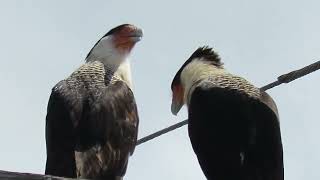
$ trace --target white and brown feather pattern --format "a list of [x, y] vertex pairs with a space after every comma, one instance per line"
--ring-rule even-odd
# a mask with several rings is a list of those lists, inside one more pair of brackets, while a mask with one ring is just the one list
[[226, 88], [227, 89], [235, 90], [246, 94], [250, 97], [258, 99], [260, 96], [260, 90], [245, 79], [241, 77], [230, 74], [219, 74], [221, 75], [211, 76], [201, 82], [201, 84], [202, 86]]
[[102, 63], [97, 61], [87, 63], [83, 65], [80, 67], [69, 76], [66, 80], [67, 84], [70, 86], [75, 87], [73, 88], [84, 87], [90, 89], [96, 88], [98, 87], [105, 86], [105, 81], [104, 83], [105, 76], [105, 72], [104, 67]]
[[117, 81], [122, 79], [115, 74], [116, 68], [114, 67], [104, 66], [103, 62], [97, 61], [92, 61], [94, 62], [89, 62], [85, 64], [80, 67], [69, 76], [66, 80], [67, 84], [72, 87], [76, 88], [83, 87], [89, 90], [104, 87], [109, 84], [111, 83], [111, 84]]
[[[190, 89], [189, 94], [192, 94], [195, 88], [200, 86], [205, 89], [214, 88], [214, 87], [227, 89], [236, 91], [242, 94], [246, 94], [249, 97], [255, 99], [259, 99], [261, 95], [260, 90], [260, 89], [256, 87], [249, 82], [245, 79], [244, 78], [227, 73], [223, 74], [220, 73], [216, 75], [212, 75], [203, 79], [197, 81]], [[187, 97], [191, 97], [192, 96], [188, 95]], [[188, 103], [189, 101], [191, 99], [188, 99]]]
[[199, 58], [194, 60], [184, 67], [184, 68], [181, 72], [181, 82], [184, 87], [184, 99], [185, 103], [189, 104], [191, 95], [194, 90], [198, 85], [204, 88], [211, 88], [215, 87], [227, 89], [236, 91], [242, 93], [247, 94], [249, 97], [258, 99], [260, 96], [260, 91], [258, 87], [253, 86], [250, 82], [243, 78], [232, 74], [228, 72], [221, 66], [217, 67], [203, 60], [203, 58]]

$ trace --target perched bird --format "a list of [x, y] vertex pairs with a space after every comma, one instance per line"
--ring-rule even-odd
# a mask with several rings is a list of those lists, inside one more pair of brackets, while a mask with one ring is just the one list
[[172, 113], [176, 115], [185, 103], [188, 108], [188, 131], [192, 146], [203, 172], [208, 180], [284, 180], [283, 163], [283, 154], [279, 122], [277, 108], [272, 98], [265, 92], [256, 87], [243, 78], [229, 73], [224, 67], [218, 55], [210, 47], [199, 47], [182, 66], [176, 74], [172, 82], [171, 88], [173, 93], [171, 109]]
[[136, 103], [132, 90], [132, 85], [130, 67], [128, 57], [136, 43], [141, 40], [143, 34], [142, 30], [133, 25], [128, 24], [124, 24], [112, 29], [97, 42], [86, 57], [86, 63], [81, 66], [68, 77], [54, 86], [48, 103], [46, 121], [46, 139], [47, 157], [45, 174], [67, 177], [89, 178], [111, 180], [120, 180], [125, 175], [129, 157], [134, 151], [137, 138], [138, 128], [138, 116]]

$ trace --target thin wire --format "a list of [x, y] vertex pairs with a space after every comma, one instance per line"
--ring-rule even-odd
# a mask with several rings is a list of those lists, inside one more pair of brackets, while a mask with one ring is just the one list
[[[284, 74], [278, 77], [277, 80], [264, 86], [260, 88], [261, 90], [265, 91], [272, 88], [280, 85], [284, 83], [289, 83], [295, 80], [304, 76], [320, 69], [320, 61], [318, 61], [314, 63], [302, 68], [301, 69], [292, 71], [286, 74]], [[139, 145], [146, 142], [158, 137], [169, 132], [188, 124], [188, 120], [187, 119], [180, 122], [163, 129], [144, 137], [138, 140], [136, 145], [138, 146]]]

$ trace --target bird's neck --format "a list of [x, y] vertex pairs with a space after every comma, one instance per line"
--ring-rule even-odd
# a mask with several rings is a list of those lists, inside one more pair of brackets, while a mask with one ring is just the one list
[[129, 60], [130, 59], [127, 59], [123, 61], [114, 72], [114, 77], [117, 79], [119, 79], [125, 82], [130, 88], [131, 89], [132, 89], [132, 85], [131, 70], [131, 66]]
[[107, 63], [110, 62], [109, 59], [107, 61], [103, 61], [97, 60], [99, 61], [102, 63], [103, 63], [106, 75], [109, 76], [112, 82], [120, 80], [123, 81], [132, 89], [131, 69], [131, 67], [130, 62], [128, 58], [124, 59], [118, 60], [114, 60], [118, 62], [122, 61], [121, 62], [120, 64], [111, 63]]
[[127, 84], [131, 89], [132, 87], [131, 72], [130, 66], [129, 57], [128, 58], [130, 52], [119, 51], [112, 46], [107, 43], [103, 44], [103, 50], [100, 44], [98, 44], [90, 55], [86, 60], [87, 63], [98, 61], [102, 63], [103, 63], [107, 75], [111, 77], [112, 79], [117, 80], [121, 80], [127, 83]]
[[206, 62], [204, 62], [200, 60], [193, 60], [195, 61], [189, 63], [183, 70], [181, 73], [181, 83], [184, 89], [184, 103], [188, 105], [190, 99], [193, 91], [195, 87], [194, 86], [196, 83], [207, 78], [211, 76], [215, 76], [219, 74], [223, 74], [227, 73], [225, 69], [221, 67], [217, 67], [213, 65]]
[[117, 69], [128, 57], [130, 53], [130, 51], [123, 51], [116, 47], [113, 38], [108, 36], [103, 38], [93, 47], [93, 48], [89, 54], [86, 59], [86, 62], [89, 62], [98, 61], [102, 63], [106, 66], [108, 67]]

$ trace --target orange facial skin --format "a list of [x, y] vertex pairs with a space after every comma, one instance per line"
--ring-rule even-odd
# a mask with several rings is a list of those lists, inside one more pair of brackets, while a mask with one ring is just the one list
[[183, 103], [183, 100], [184, 90], [182, 86], [183, 85], [177, 85], [173, 87], [173, 100], [176, 102]]
[[132, 25], [127, 25], [114, 35], [114, 43], [116, 48], [123, 51], [130, 52], [133, 47], [134, 47], [135, 43], [141, 40], [142, 36], [142, 30]]

